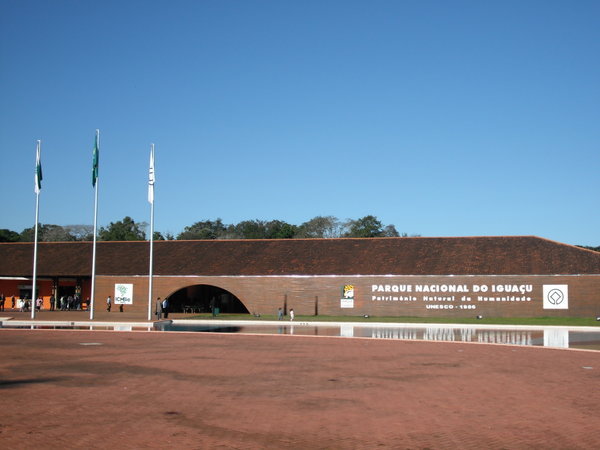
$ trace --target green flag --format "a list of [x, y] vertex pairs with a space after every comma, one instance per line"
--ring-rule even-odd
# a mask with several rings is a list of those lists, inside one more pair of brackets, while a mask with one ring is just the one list
[[42, 173], [41, 158], [41, 143], [38, 139], [37, 143], [36, 154], [36, 165], [34, 190], [36, 194], [39, 194], [41, 190]]
[[94, 143], [93, 156], [92, 179], [92, 184], [94, 188], [98, 179], [99, 165], [99, 132], [97, 129]]

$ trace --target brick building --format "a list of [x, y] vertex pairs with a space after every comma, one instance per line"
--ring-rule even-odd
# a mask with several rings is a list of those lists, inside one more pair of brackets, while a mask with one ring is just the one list
[[[208, 312], [214, 307], [223, 312], [275, 314], [279, 307], [304, 315], [463, 317], [479, 315], [491, 317], [600, 316], [600, 253], [535, 237], [520, 237], [392, 238], [348, 239], [158, 241], [154, 243], [153, 297], [169, 297], [173, 311]], [[129, 312], [139, 312], [141, 321], [147, 316], [148, 307], [149, 243], [138, 242], [98, 242], [96, 265], [96, 308], [103, 308], [107, 295], [115, 296], [115, 286], [129, 285], [132, 303], [125, 306]], [[50, 296], [79, 294], [83, 300], [90, 297], [92, 264], [92, 242], [69, 242], [65, 243], [40, 243], [38, 247], [37, 285], [47, 307]], [[7, 298], [6, 306], [10, 308], [10, 298], [31, 295], [33, 252], [33, 243], [2, 243], [0, 247], [0, 290]]]

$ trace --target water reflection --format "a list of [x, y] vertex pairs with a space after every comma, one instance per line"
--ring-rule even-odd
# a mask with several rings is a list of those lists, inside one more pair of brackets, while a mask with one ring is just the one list
[[[407, 327], [399, 326], [369, 326], [349, 324], [323, 325], [312, 325], [308, 323], [267, 325], [259, 324], [242, 324], [238, 323], [236, 327], [217, 324], [185, 325], [185, 331], [212, 332], [232, 332], [252, 334], [276, 334], [354, 337], [380, 339], [434, 341], [445, 342], [469, 342], [523, 346], [541, 346], [557, 348], [583, 348], [600, 350], [600, 329], [591, 331], [574, 331], [570, 329], [553, 327], [547, 328], [526, 329], [459, 327], [432, 326], [420, 327], [411, 326]], [[166, 324], [157, 328], [163, 331], [176, 331], [180, 324]]]
[[237, 333], [242, 332], [242, 327], [237, 326], [221, 325], [204, 324], [192, 323], [184, 321], [177, 322], [171, 321], [162, 321], [154, 324], [154, 329], [158, 331], [167, 331], [190, 332], [206, 332], [229, 333]]
[[370, 337], [384, 339], [418, 340], [431, 341], [464, 342], [472, 342], [519, 345], [539, 345], [543, 336], [543, 331], [505, 330], [466, 328], [458, 328], [428, 327], [423, 329], [411, 328], [375, 328], [370, 331]]
[[221, 323], [195, 322], [182, 320], [176, 321], [167, 320], [154, 323], [140, 324], [85, 324], [81, 323], [39, 324], [21, 321], [8, 321], [0, 322], [0, 328], [81, 330], [106, 331], [202, 332], [261, 334], [329, 336], [352, 338], [370, 338], [375, 339], [478, 343], [524, 346], [541, 346], [557, 348], [574, 348], [600, 350], [600, 328], [583, 330], [557, 327], [539, 327], [511, 329], [507, 327], [497, 328], [490, 327], [429, 325], [425, 326], [411, 325], [393, 325], [387, 326], [344, 323], [339, 324], [283, 323], [237, 322]]

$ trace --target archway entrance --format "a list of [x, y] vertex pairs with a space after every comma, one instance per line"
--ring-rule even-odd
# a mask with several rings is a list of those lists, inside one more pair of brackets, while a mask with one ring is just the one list
[[214, 312], [236, 314], [249, 314], [248, 310], [238, 298], [227, 290], [211, 285], [193, 285], [181, 289], [169, 296], [169, 308], [171, 312], [194, 313], [210, 313]]

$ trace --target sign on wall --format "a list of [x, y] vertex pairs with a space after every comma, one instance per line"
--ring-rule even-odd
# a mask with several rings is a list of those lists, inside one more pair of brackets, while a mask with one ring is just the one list
[[354, 308], [354, 285], [344, 285], [342, 288], [342, 297], [340, 301], [340, 307], [343, 308]]
[[543, 285], [543, 309], [568, 309], [568, 285]]
[[133, 304], [133, 284], [115, 284], [115, 288], [114, 301], [115, 304]]
[[371, 284], [371, 301], [376, 302], [414, 304], [429, 310], [475, 310], [484, 305], [513, 304], [536, 304], [543, 307], [543, 309], [569, 310], [568, 284], [552, 284], [539, 286], [532, 283], [500, 283], [496, 282], [481, 284], [448, 279], [448, 283], [417, 283]]

